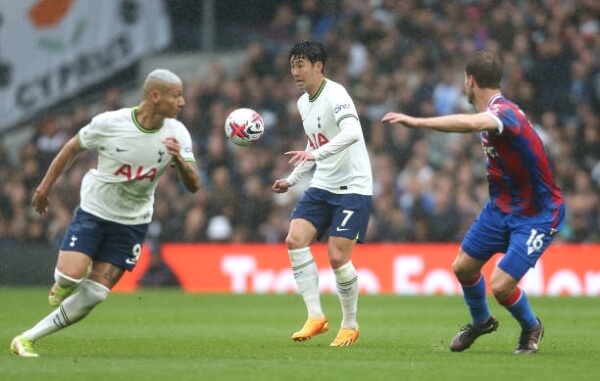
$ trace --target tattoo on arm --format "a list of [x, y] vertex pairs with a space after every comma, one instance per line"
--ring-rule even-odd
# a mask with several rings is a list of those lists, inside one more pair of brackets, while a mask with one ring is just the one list
[[195, 163], [188, 162], [184, 162], [183, 170], [186, 172], [186, 177], [193, 178], [195, 177], [197, 170]]
[[194, 191], [198, 189], [200, 185], [200, 180], [196, 163], [183, 161], [181, 162], [176, 162], [176, 166], [179, 173], [180, 178], [183, 183], [188, 190]]

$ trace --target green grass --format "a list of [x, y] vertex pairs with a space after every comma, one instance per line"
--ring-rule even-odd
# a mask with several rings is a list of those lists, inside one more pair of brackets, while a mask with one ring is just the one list
[[38, 341], [35, 346], [41, 357], [37, 359], [18, 358], [9, 353], [10, 340], [50, 311], [46, 304], [46, 290], [37, 288], [0, 288], [0, 346], [0, 380], [111, 380], [270, 380], [528, 380], [600, 380], [600, 301], [596, 298], [530, 298], [534, 308], [545, 324], [546, 334], [539, 353], [528, 356], [512, 355], [519, 333], [517, 323], [491, 299], [491, 308], [501, 322], [498, 332], [483, 337], [470, 349], [461, 354], [448, 351], [449, 341], [461, 325], [468, 320], [466, 307], [460, 297], [361, 296], [359, 307], [361, 338], [352, 348], [329, 348], [340, 321], [340, 310], [337, 298], [331, 295], [324, 296], [323, 303], [333, 331], [303, 343], [292, 342], [289, 335], [304, 323], [305, 309], [298, 295], [216, 295], [194, 294], [166, 290], [146, 291], [133, 294], [113, 294], [84, 320], [73, 326]]

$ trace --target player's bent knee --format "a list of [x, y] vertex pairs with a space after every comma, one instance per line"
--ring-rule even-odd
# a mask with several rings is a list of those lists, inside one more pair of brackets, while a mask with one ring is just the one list
[[500, 277], [495, 277], [493, 275], [490, 281], [490, 287], [491, 291], [494, 296], [498, 301], [502, 301], [509, 297], [513, 292], [517, 286], [517, 283], [513, 280]]
[[508, 290], [504, 288], [492, 287], [491, 286], [491, 290], [493, 295], [496, 300], [500, 303], [508, 298], [511, 294], [511, 290]]
[[310, 242], [307, 242], [299, 237], [294, 235], [290, 235], [288, 234], [285, 241], [286, 246], [288, 250], [295, 250], [307, 247], [309, 246]]
[[54, 279], [56, 283], [60, 286], [65, 287], [73, 287], [81, 283], [82, 279], [80, 278], [72, 277], [67, 275], [63, 273], [57, 268], [55, 268], [54, 275]]
[[458, 262], [458, 258], [457, 260], [456, 258], [452, 264], [452, 270], [456, 277], [459, 278], [460, 278], [461, 271], [461, 267]]
[[464, 265], [463, 261], [462, 263], [458, 258], [453, 262], [452, 268], [453, 272], [458, 280], [461, 281], [470, 281], [474, 276], [478, 274], [478, 272], [471, 269]]
[[470, 282], [477, 279], [480, 275], [481, 269], [483, 263], [474, 259], [461, 249], [460, 248], [459, 252], [452, 265], [452, 269], [457, 279], [461, 282]]

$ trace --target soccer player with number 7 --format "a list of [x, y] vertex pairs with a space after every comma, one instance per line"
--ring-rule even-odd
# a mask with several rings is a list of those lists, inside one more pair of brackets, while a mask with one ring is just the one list
[[319, 292], [319, 273], [309, 246], [316, 240], [328, 234], [327, 240], [329, 264], [333, 270], [342, 311], [341, 327], [330, 345], [336, 347], [353, 345], [359, 336], [359, 327], [357, 321], [357, 307], [359, 290], [357, 273], [351, 260], [351, 253], [356, 243], [364, 241], [370, 215], [372, 196], [372, 176], [370, 162], [360, 122], [353, 101], [343, 86], [324, 77], [324, 68], [328, 57], [321, 43], [314, 41], [300, 41], [292, 46], [289, 55], [291, 73], [299, 90], [304, 92], [298, 100], [297, 105], [308, 141], [305, 150], [286, 152], [295, 168], [287, 178], [275, 180], [271, 190], [277, 193], [285, 193], [316, 166], [309, 187], [304, 193], [293, 212], [286, 242], [295, 281], [307, 307], [308, 318], [302, 328], [291, 336], [293, 341], [304, 341], [329, 330], [329, 323], [322, 309]]
[[453, 270], [462, 288], [464, 297], [472, 318], [456, 335], [450, 345], [450, 350], [459, 352], [469, 348], [478, 337], [497, 330], [499, 322], [490, 312], [487, 302], [485, 281], [481, 269], [497, 252], [505, 254], [491, 274], [490, 284], [492, 293], [498, 302], [507, 309], [520, 325], [521, 333], [515, 352], [519, 354], [536, 353], [545, 330], [539, 318], [533, 313], [525, 293], [518, 284], [524, 275], [534, 266], [562, 226], [565, 214], [565, 202], [555, 180], [544, 144], [524, 114], [517, 105], [505, 98], [499, 89], [504, 66], [498, 54], [483, 51], [477, 53], [467, 61], [465, 69], [465, 89], [469, 102], [474, 105], [477, 113], [471, 114], [457, 114], [426, 118], [419, 118], [391, 112], [382, 117], [382, 122], [397, 123], [410, 128], [422, 128], [445, 132], [470, 133], [479, 132], [487, 160], [486, 164], [490, 198], [464, 237], [458, 255], [453, 264]]

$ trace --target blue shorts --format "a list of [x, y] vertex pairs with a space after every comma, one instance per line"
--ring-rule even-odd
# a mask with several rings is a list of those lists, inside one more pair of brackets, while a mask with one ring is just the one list
[[76, 251], [88, 255], [94, 261], [108, 262], [120, 268], [132, 271], [141, 253], [141, 249], [149, 224], [131, 225], [125, 225], [101, 219], [78, 208], [73, 219], [70, 223], [65, 236], [60, 247], [62, 251]]
[[331, 236], [336, 236], [343, 237], [363, 242], [365, 237], [370, 216], [371, 210], [372, 196], [349, 193], [351, 194], [337, 194], [316, 188], [308, 188], [304, 193], [295, 209], [292, 213], [292, 219], [299, 218], [307, 220], [313, 224], [318, 232], [318, 238], [323, 237], [327, 232]]
[[548, 213], [537, 216], [521, 216], [503, 213], [493, 203], [488, 202], [483, 209], [466, 234], [461, 246], [463, 251], [475, 259], [486, 261], [497, 253], [505, 253], [498, 266], [517, 280], [521, 279], [529, 269], [534, 267], [540, 257], [552, 241], [564, 223], [565, 211], [564, 203], [556, 213]]

